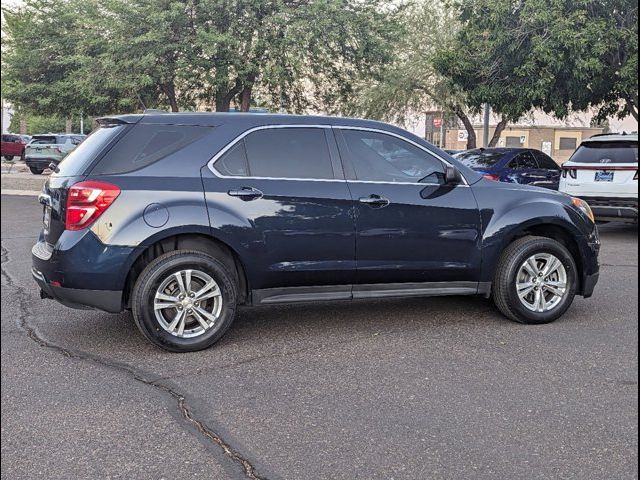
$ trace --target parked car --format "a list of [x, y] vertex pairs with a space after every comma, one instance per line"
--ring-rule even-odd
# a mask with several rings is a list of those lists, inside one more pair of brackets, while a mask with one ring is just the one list
[[25, 163], [33, 174], [42, 174], [44, 170], [52, 166], [56, 166], [74, 149], [84, 140], [85, 135], [65, 134], [47, 134], [45, 135], [34, 135], [25, 150]]
[[7, 160], [12, 160], [16, 157], [24, 158], [25, 147], [28, 142], [20, 135], [8, 134], [2, 134], [1, 139], [1, 155]]
[[537, 324], [554, 321], [564, 314], [577, 295], [591, 297], [598, 278], [599, 236], [587, 202], [548, 190], [493, 182], [414, 135], [388, 124], [354, 119], [278, 115], [186, 114], [123, 115], [99, 120], [101, 127], [69, 155], [49, 178], [39, 199], [44, 206], [43, 229], [32, 251], [33, 275], [43, 298], [53, 298], [68, 306], [116, 312], [131, 308], [136, 324], [147, 339], [166, 350], [183, 352], [207, 348], [220, 339], [234, 319], [238, 305], [269, 305], [282, 303], [438, 295], [481, 295], [493, 298], [503, 315], [517, 322]]
[[595, 136], [583, 142], [564, 166], [560, 191], [585, 199], [592, 207], [598, 221], [613, 221], [638, 222], [638, 135], [628, 135], [610, 134]]
[[539, 150], [518, 148], [481, 148], [468, 151], [455, 155], [459, 161], [491, 180], [502, 182], [513, 183], [542, 187], [558, 191], [561, 175], [561, 167], [550, 157]]

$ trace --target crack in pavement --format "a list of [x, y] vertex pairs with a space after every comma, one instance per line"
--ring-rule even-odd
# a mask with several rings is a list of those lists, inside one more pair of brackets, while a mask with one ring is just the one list
[[8, 249], [1, 245], [1, 274], [7, 285], [17, 291], [19, 311], [17, 317], [18, 327], [25, 332], [28, 337], [42, 347], [52, 350], [72, 359], [92, 362], [106, 368], [125, 373], [138, 382], [156, 389], [175, 400], [179, 412], [183, 419], [201, 435], [210, 444], [219, 447], [228, 458], [242, 467], [246, 477], [252, 480], [267, 480], [267, 478], [258, 474], [255, 467], [241, 454], [224, 441], [220, 435], [215, 432], [194, 415], [186, 400], [186, 396], [167, 384], [161, 382], [157, 379], [153, 380], [148, 378], [149, 374], [130, 365], [108, 360], [81, 350], [71, 349], [54, 343], [46, 339], [37, 332], [36, 328], [29, 324], [27, 318], [30, 313], [28, 305], [28, 295], [23, 288], [15, 282], [5, 267], [10, 259]]

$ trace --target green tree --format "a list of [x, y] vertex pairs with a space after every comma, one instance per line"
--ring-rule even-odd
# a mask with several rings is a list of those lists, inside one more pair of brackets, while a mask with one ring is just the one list
[[90, 115], [134, 110], [142, 103], [150, 108], [168, 106], [174, 111], [205, 106], [218, 111], [228, 111], [232, 103], [246, 111], [258, 99], [270, 107], [299, 112], [310, 106], [336, 112], [352, 93], [354, 83], [362, 78], [374, 75], [389, 58], [391, 41], [396, 35], [395, 8], [386, 6], [381, 0], [169, 0], [27, 0], [23, 6], [5, 8], [7, 41], [3, 53], [3, 84], [7, 82], [6, 97], [16, 104], [37, 112], [67, 114], [82, 111]]
[[454, 42], [443, 47], [436, 56], [435, 68], [465, 93], [470, 108], [479, 109], [486, 102], [506, 120], [515, 120], [533, 108], [540, 108], [561, 118], [566, 116], [572, 110], [584, 110], [593, 106], [599, 108], [599, 119], [614, 113], [622, 117], [631, 114], [637, 119], [638, 84], [637, 73], [637, 1], [615, 0], [529, 0], [521, 2], [506, 0], [461, 0], [459, 6], [461, 27]]
[[476, 134], [470, 116], [479, 111], [468, 108], [465, 93], [434, 68], [434, 62], [439, 49], [443, 45], [448, 45], [455, 41], [459, 25], [452, 10], [441, 4], [430, 2], [414, 3], [404, 10], [401, 17], [402, 33], [394, 43], [394, 61], [389, 63], [378, 78], [364, 80], [357, 85], [357, 93], [349, 104], [348, 109], [349, 113], [404, 124], [408, 115], [438, 107], [454, 114], [464, 126], [468, 133], [467, 148], [476, 148]]

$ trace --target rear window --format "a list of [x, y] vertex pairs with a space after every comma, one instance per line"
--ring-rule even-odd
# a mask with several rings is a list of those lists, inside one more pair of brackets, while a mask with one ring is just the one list
[[627, 163], [629, 164], [638, 163], [638, 142], [627, 142], [617, 141], [615, 142], [586, 142], [582, 144], [570, 159], [571, 162], [582, 163], [606, 164], [607, 163]]
[[125, 127], [123, 124], [116, 126], [109, 126], [101, 127], [93, 131], [83, 142], [64, 158], [62, 162], [59, 164], [57, 172], [59, 176], [69, 176], [82, 175], [93, 161], [99, 156], [108, 145]]
[[471, 168], [490, 168], [496, 165], [500, 161], [504, 154], [495, 152], [469, 151], [468, 152], [464, 152], [454, 155], [455, 158], [465, 165]]
[[[92, 174], [117, 174], [130, 172], [150, 165], [177, 152], [211, 132], [211, 127], [168, 125], [160, 125], [138, 124], [125, 134], [92, 171]], [[81, 145], [81, 147], [87, 143], [86, 139]]]
[[59, 144], [58, 140], [56, 136], [34, 136], [31, 141], [30, 143], [33, 145], [46, 145]]

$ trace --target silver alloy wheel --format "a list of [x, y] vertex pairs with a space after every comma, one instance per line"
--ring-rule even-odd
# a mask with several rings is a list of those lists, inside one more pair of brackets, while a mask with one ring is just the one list
[[516, 279], [516, 286], [519, 299], [528, 310], [539, 313], [546, 313], [557, 307], [565, 297], [569, 289], [567, 272], [561, 260], [552, 254], [540, 253], [532, 256], [525, 261], [519, 270]]
[[216, 281], [209, 275], [201, 271], [189, 269], [176, 272], [168, 276], [159, 286], [154, 297], [154, 311], [157, 321], [164, 330], [173, 335], [182, 338], [191, 338], [199, 336], [213, 328], [218, 322], [223, 306], [222, 293]]

